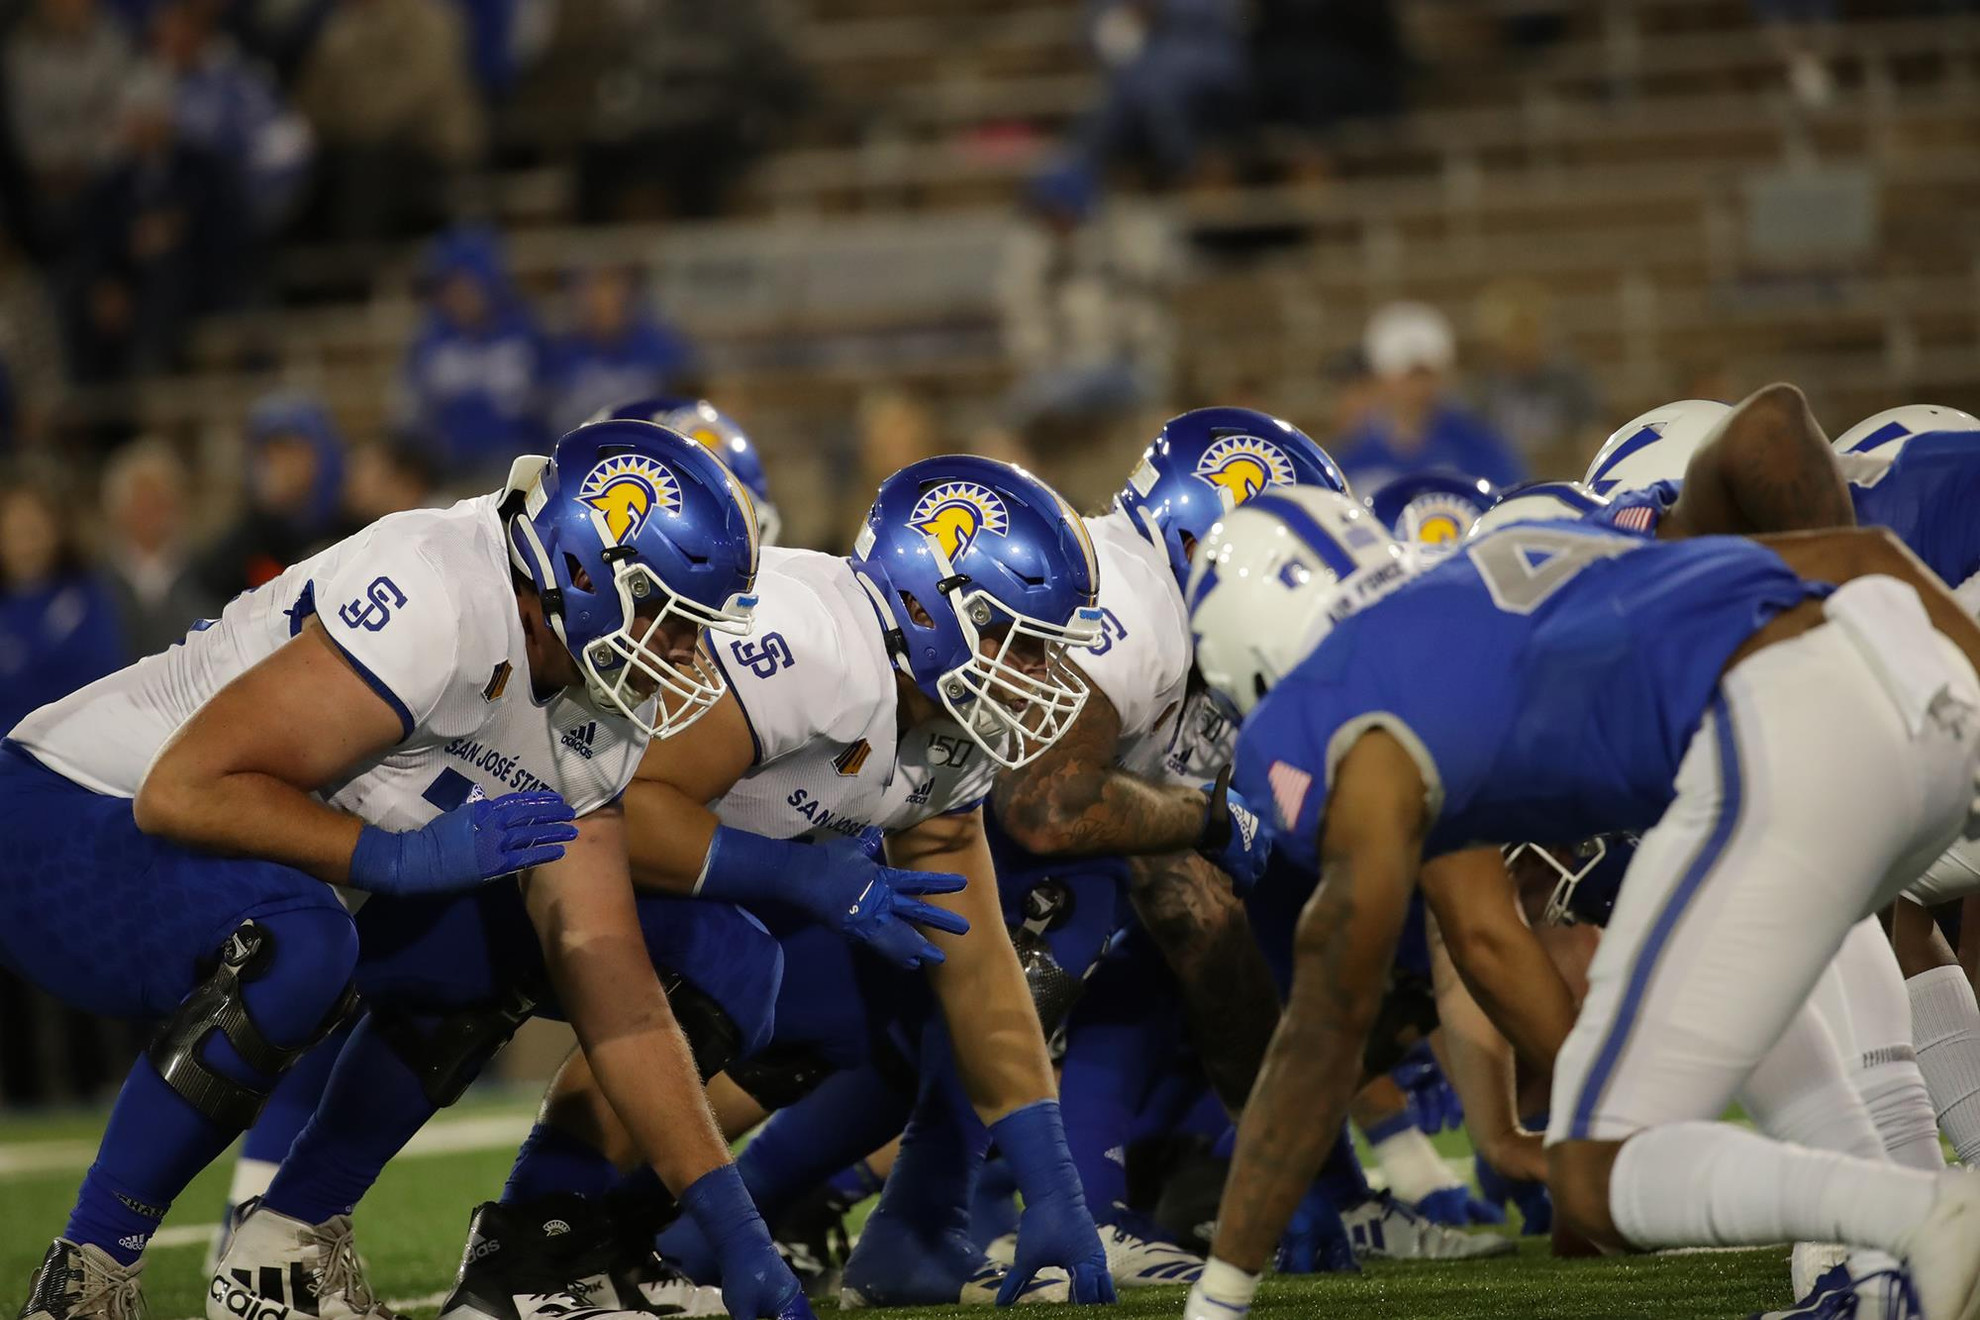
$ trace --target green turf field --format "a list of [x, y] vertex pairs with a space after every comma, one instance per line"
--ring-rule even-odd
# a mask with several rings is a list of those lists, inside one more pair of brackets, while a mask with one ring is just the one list
[[[1624, 1259], [1554, 1261], [1542, 1242], [1526, 1241], [1518, 1258], [1456, 1265], [1374, 1265], [1362, 1276], [1279, 1279], [1267, 1284], [1260, 1300], [1270, 1313], [1294, 1320], [1510, 1320], [1731, 1317], [1787, 1302], [1785, 1250]], [[459, 1149], [432, 1149], [397, 1161], [357, 1212], [358, 1239], [382, 1295], [427, 1318], [454, 1273], [470, 1206], [497, 1193], [514, 1152], [514, 1138], [527, 1124], [529, 1107], [510, 1100], [469, 1101], [447, 1118]], [[101, 1120], [87, 1116], [0, 1122], [0, 1316], [12, 1317], [24, 1297], [28, 1275], [62, 1222]], [[200, 1177], [170, 1215], [147, 1265], [147, 1291], [154, 1320], [187, 1320], [202, 1314], [200, 1226], [217, 1219], [228, 1174], [220, 1165]], [[1180, 1313], [1182, 1288], [1135, 1290], [1116, 1314], [1170, 1318]]]

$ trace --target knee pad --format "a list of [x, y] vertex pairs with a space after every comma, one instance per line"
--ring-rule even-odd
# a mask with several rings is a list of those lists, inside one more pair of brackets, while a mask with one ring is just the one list
[[663, 973], [662, 984], [675, 1018], [688, 1044], [703, 1083], [729, 1068], [741, 1051], [743, 1034], [728, 1012], [713, 998], [680, 976]]
[[[277, 955], [276, 936], [266, 923], [249, 920], [236, 929], [221, 948], [215, 968], [158, 1028], [147, 1048], [147, 1057], [162, 1079], [201, 1114], [222, 1127], [242, 1129], [252, 1126], [277, 1078], [302, 1054], [324, 1039], [348, 1017], [356, 1002], [356, 991], [347, 974], [341, 992], [314, 1029], [292, 1045], [279, 1045], [269, 1039], [248, 1009], [245, 988], [274, 974]], [[206, 1042], [217, 1031], [250, 1068], [270, 1080], [260, 1087], [230, 1078], [212, 1067], [201, 1055]]]
[[792, 1105], [815, 1089], [836, 1070], [813, 1046], [802, 1041], [771, 1045], [742, 1061], [732, 1064], [727, 1070], [730, 1080], [766, 1110], [774, 1111]]
[[500, 1002], [433, 1014], [416, 1014], [394, 1006], [373, 1006], [370, 1015], [373, 1027], [395, 1056], [414, 1073], [429, 1104], [442, 1109], [456, 1102], [492, 1057], [536, 1011], [539, 1001], [528, 991], [513, 987]]
[[1363, 1065], [1365, 1076], [1378, 1077], [1394, 1068], [1416, 1042], [1428, 1036], [1439, 1021], [1434, 991], [1429, 977], [1398, 968], [1392, 975], [1391, 982], [1364, 1050]]

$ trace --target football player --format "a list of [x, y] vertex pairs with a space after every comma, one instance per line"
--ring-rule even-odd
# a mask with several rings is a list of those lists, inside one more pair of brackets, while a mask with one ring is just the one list
[[[642, 884], [740, 902], [773, 918], [798, 918], [859, 940], [897, 904], [931, 931], [927, 938], [897, 919], [867, 940], [901, 968], [922, 968], [948, 1028], [966, 1101], [959, 1125], [987, 1124], [1026, 1193], [1018, 1266], [1006, 1274], [935, 1241], [916, 1289], [936, 1288], [943, 1302], [1017, 1296], [1046, 1264], [1066, 1267], [1074, 1301], [1110, 1300], [1104, 1255], [1064, 1153], [1063, 1127], [1042, 1036], [1018, 960], [1002, 928], [980, 809], [996, 767], [1025, 765], [1046, 753], [1090, 700], [1071, 658], [1101, 641], [1095, 553], [1082, 524], [1053, 492], [1020, 470], [987, 459], [954, 457], [919, 462], [885, 481], [849, 560], [795, 549], [767, 554], [754, 640], [716, 648], [730, 691], [692, 735], [646, 762], [627, 795], [634, 874]], [[719, 1083], [739, 1129], [799, 1095], [820, 1079], [819, 1041], [865, 1036], [868, 1007], [850, 988], [872, 978], [872, 963], [850, 962], [842, 940], [789, 937], [774, 1049], [729, 1071]], [[542, 1166], [579, 1159], [605, 1165], [614, 1134], [592, 1132], [590, 1085], [576, 1059], [546, 1101], [545, 1121], [510, 1179], [512, 1195], [557, 1179]], [[890, 870], [866, 858], [860, 841], [877, 830], [893, 863], [956, 873], [955, 890], [923, 905], [889, 891]], [[500, 1315], [502, 1282], [470, 1256], [446, 1315]], [[876, 1251], [886, 1234], [868, 1230]]]
[[1402, 543], [1430, 549], [1433, 554], [1454, 550], [1478, 517], [1496, 501], [1499, 492], [1491, 483], [1452, 472], [1430, 471], [1397, 477], [1368, 498], [1367, 504], [1374, 516]]
[[[10, 884], [0, 887], [0, 954], [17, 973], [92, 1011], [161, 1020], [148, 1052], [131, 1070], [65, 1232], [50, 1246], [22, 1314], [35, 1320], [139, 1315], [141, 1252], [180, 1189], [247, 1126], [283, 1070], [346, 1013], [359, 939], [334, 886], [381, 895], [447, 894], [518, 872], [550, 980], [591, 1053], [601, 1088], [663, 1180], [748, 1269], [730, 1305], [742, 1315], [790, 1314], [803, 1304], [729, 1163], [635, 920], [620, 799], [648, 740], [694, 725], [724, 694], [701, 634], [743, 636], [750, 628], [758, 544], [746, 495], [702, 446], [648, 424], [606, 423], [566, 435], [551, 457], [520, 460], [507, 488], [444, 510], [395, 514], [243, 595], [177, 645], [27, 717], [0, 752]], [[293, 1232], [294, 1256], [363, 1314], [377, 1311], [358, 1270], [347, 1216]]]
[[618, 418], [653, 422], [701, 443], [719, 457], [751, 495], [763, 546], [781, 545], [782, 520], [777, 506], [771, 496], [767, 474], [756, 444], [737, 423], [706, 400], [680, 396], [661, 396], [639, 400], [604, 412], [591, 420]]
[[[1888, 532], [1855, 529], [1754, 541], [1713, 536], [1670, 545], [1578, 524], [1520, 524], [1477, 538], [1443, 564], [1422, 571], [1351, 502], [1300, 491], [1234, 513], [1206, 548], [1189, 593], [1204, 676], [1249, 713], [1237, 760], [1240, 784], [1273, 800], [1282, 846], [1321, 877], [1301, 922], [1295, 991], [1242, 1124], [1214, 1247], [1188, 1314], [1240, 1313], [1346, 1102], [1387, 959], [1416, 880], [1479, 841], [1642, 831], [1572, 1032], [1556, 1060], [1547, 1181], [1571, 1231], [1612, 1249], [1828, 1239], [1855, 1244], [1858, 1284], [1887, 1296], [1913, 1289], [1927, 1320], [1980, 1314], [1980, 1178], [1893, 1165], [1830, 1044], [1829, 1107], [1852, 1121], [1846, 1148], [1800, 1147], [1715, 1121], [1736, 1095], [1766, 1128], [1770, 1103], [1808, 1098], [1767, 1094], [1756, 1076], [1788, 1035], [1828, 1036], [1806, 1001], [1850, 929], [1896, 894], [1967, 822], [1980, 743], [1980, 628]], [[1453, 669], [1427, 638], [1461, 639], [1466, 664]]]

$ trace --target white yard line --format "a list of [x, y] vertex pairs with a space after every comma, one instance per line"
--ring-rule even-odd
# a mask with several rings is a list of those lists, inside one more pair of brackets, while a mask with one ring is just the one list
[[[466, 1115], [454, 1118], [439, 1116], [411, 1140], [399, 1158], [416, 1158], [517, 1146], [530, 1129], [532, 1118], [528, 1112]], [[0, 1144], [0, 1183], [46, 1173], [86, 1170], [96, 1155], [96, 1142], [85, 1140], [64, 1140]]]

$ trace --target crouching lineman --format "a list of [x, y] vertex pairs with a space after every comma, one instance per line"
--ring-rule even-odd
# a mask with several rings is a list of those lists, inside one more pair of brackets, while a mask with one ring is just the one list
[[[729, 1304], [740, 1315], [796, 1314], [804, 1304], [734, 1174], [634, 919], [619, 799], [649, 738], [687, 728], [722, 696], [721, 680], [698, 645], [703, 630], [740, 635], [748, 631], [758, 547], [750, 509], [734, 479], [701, 445], [645, 424], [604, 423], [565, 436], [522, 500], [502, 491], [439, 510], [394, 514], [240, 597], [184, 641], [26, 718], [0, 752], [0, 852], [16, 860], [0, 893], [0, 953], [16, 972], [88, 1011], [163, 1020], [150, 1048], [128, 1078], [67, 1227], [36, 1274], [24, 1317], [120, 1319], [140, 1313], [141, 1252], [180, 1189], [247, 1126], [280, 1073], [344, 1014], [359, 941], [331, 885], [388, 895], [443, 894], [518, 872], [551, 980], [590, 1055], [601, 1086], [668, 1187], [748, 1265]], [[348, 1219], [313, 1226], [319, 1282], [330, 1284], [356, 1271]], [[443, 808], [432, 790], [465, 774], [472, 791]], [[581, 755], [566, 734], [590, 728]]]
[[[1104, 1256], [1068, 1158], [1045, 1044], [1018, 959], [1003, 931], [979, 807], [996, 767], [1032, 762], [1063, 734], [1089, 698], [1068, 653], [1100, 641], [1094, 552], [1079, 521], [1055, 494], [1019, 469], [975, 457], [949, 457], [916, 463], [883, 483], [850, 560], [796, 549], [766, 553], [755, 640], [716, 648], [731, 688], [706, 722], [648, 758], [626, 798], [634, 873], [640, 884], [741, 902], [789, 928], [793, 919], [826, 927], [905, 968], [924, 967], [952, 1043], [967, 1101], [1009, 1157], [1027, 1197], [1017, 1269], [980, 1278], [970, 1261], [931, 1249], [919, 1263], [951, 1302], [1017, 1294], [1048, 1264], [1067, 1268], [1074, 1301], [1111, 1300]], [[863, 981], [811, 941], [811, 956], [788, 957], [773, 1052], [731, 1070], [721, 1085], [773, 1109], [822, 1076], [810, 1028], [868, 1011], [840, 987]], [[598, 1109], [579, 1059], [560, 1077], [504, 1194], [511, 1200], [592, 1175], [618, 1141], [592, 1126]], [[968, 885], [903, 909], [930, 934], [883, 919], [895, 902], [887, 869], [865, 858], [857, 844], [871, 830], [885, 834], [889, 861], [967, 877]], [[445, 1315], [501, 1316], [526, 1306], [494, 1261], [469, 1256]]]
[[[1424, 572], [1345, 500], [1297, 491], [1273, 508], [1236, 511], [1206, 547], [1189, 592], [1204, 676], [1250, 713], [1237, 750], [1239, 783], [1273, 800], [1280, 845], [1322, 876], [1301, 921], [1295, 990], [1243, 1122], [1210, 1261], [1187, 1309], [1195, 1317], [1246, 1311], [1262, 1268], [1344, 1108], [1385, 963], [1419, 874], [1472, 843], [1644, 831], [1590, 975], [1590, 992], [1556, 1065], [1548, 1155], [1557, 1212], [1572, 1231], [1616, 1249], [1834, 1239], [1857, 1246], [1856, 1278], [1915, 1296], [1923, 1320], [1968, 1320], [1980, 1312], [1980, 1179], [1781, 1143], [1716, 1121], [1779, 1039], [1814, 1023], [1807, 998], [1851, 927], [1895, 895], [1967, 822], [1980, 743], [1980, 628], [1887, 532], [1846, 530], [1752, 541], [1711, 536], [1669, 545], [1569, 523], [1516, 525], [1470, 541], [1460, 554]], [[1831, 1048], [1830, 1096], [1856, 1127], [1852, 1148], [1882, 1155], [1876, 1133]]]

